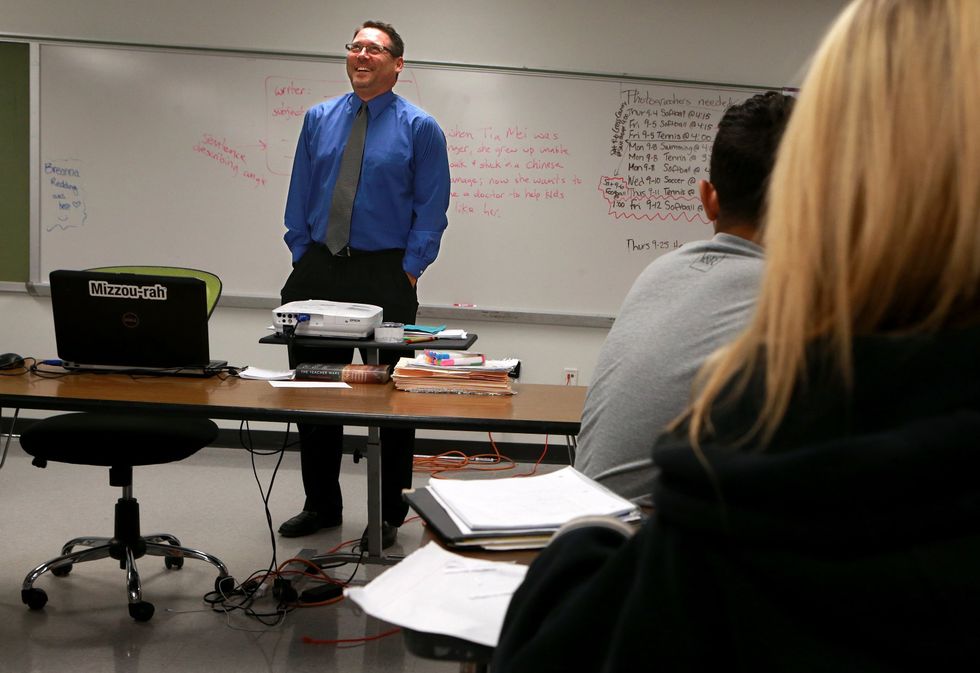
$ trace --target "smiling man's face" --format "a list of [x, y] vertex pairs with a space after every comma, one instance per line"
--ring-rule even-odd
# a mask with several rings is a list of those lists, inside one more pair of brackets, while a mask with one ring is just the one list
[[[367, 49], [362, 49], [355, 52], [349, 52], [347, 56], [347, 72], [354, 91], [362, 100], [367, 101], [394, 88], [398, 73], [403, 69], [404, 62], [402, 57], [394, 57], [388, 50], [376, 55], [369, 54]], [[365, 46], [375, 44], [390, 49], [392, 45], [391, 40], [385, 32], [375, 28], [363, 28], [354, 36], [352, 44]]]

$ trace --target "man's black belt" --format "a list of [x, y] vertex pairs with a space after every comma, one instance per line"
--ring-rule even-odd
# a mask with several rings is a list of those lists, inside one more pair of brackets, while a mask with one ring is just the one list
[[[354, 257], [367, 256], [390, 255], [398, 254], [399, 255], [404, 255], [404, 249], [361, 250], [346, 246], [332, 256], [339, 257]], [[326, 246], [321, 243], [319, 245], [326, 250]]]

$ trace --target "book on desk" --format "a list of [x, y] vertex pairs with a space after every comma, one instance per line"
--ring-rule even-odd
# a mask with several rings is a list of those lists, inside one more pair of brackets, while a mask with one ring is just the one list
[[451, 479], [430, 479], [429, 485], [403, 492], [404, 499], [425, 521], [449, 548], [478, 548], [490, 550], [542, 549], [562, 525], [578, 517], [594, 515], [615, 517], [625, 522], [637, 521], [642, 517], [639, 508], [632, 502], [615, 494], [570, 466], [547, 474], [530, 477], [514, 477], [471, 480]]
[[301, 363], [296, 366], [293, 379], [299, 381], [325, 381], [355, 383], [387, 383], [390, 379], [390, 366], [381, 364], [315, 363]]

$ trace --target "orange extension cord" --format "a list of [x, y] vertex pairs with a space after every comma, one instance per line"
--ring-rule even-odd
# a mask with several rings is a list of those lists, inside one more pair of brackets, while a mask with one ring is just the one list
[[[493, 438], [492, 433], [487, 433], [493, 452], [468, 456], [460, 451], [448, 451], [434, 456], [416, 457], [413, 464], [414, 472], [427, 472], [434, 478], [442, 478], [443, 473], [466, 470], [477, 471], [498, 471], [511, 470], [516, 467], [516, 462], [512, 459], [501, 454]], [[543, 449], [529, 473], [514, 476], [530, 476], [534, 475], [548, 451], [548, 437], [546, 434]]]

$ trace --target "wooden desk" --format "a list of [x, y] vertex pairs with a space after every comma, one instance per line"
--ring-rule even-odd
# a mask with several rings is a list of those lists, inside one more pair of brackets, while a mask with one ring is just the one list
[[[393, 384], [356, 384], [350, 389], [273, 388], [268, 382], [233, 378], [132, 377], [123, 375], [85, 373], [48, 379], [34, 374], [0, 377], [0, 407], [69, 411], [140, 412], [251, 421], [329, 423], [371, 427], [412, 427], [422, 429], [564, 435], [572, 443], [579, 428], [586, 388], [555, 385], [514, 384], [514, 396], [479, 396], [395, 391]], [[381, 549], [380, 444], [368, 444], [368, 533], [371, 550]], [[368, 552], [367, 562], [389, 563], [383, 551]]]

